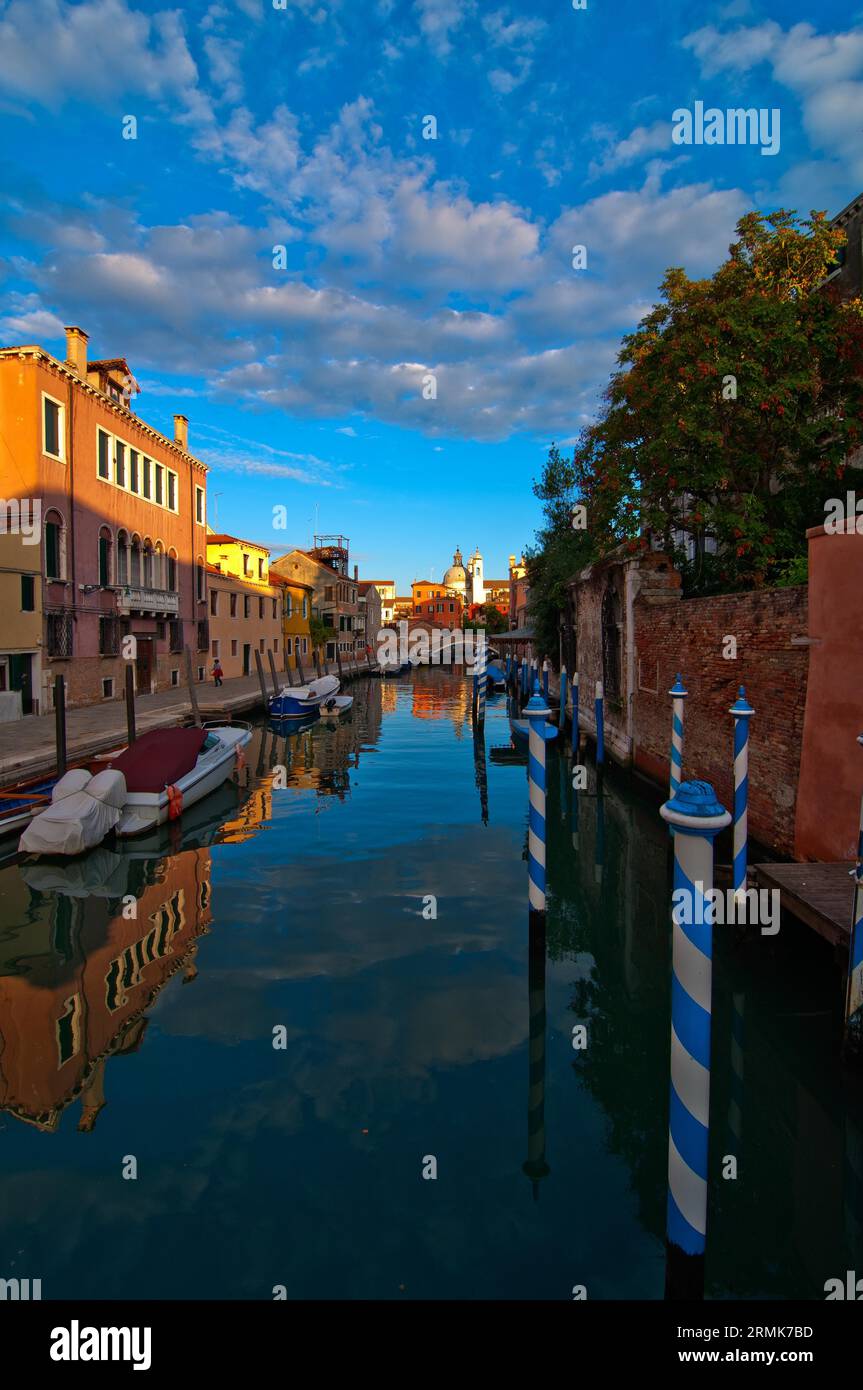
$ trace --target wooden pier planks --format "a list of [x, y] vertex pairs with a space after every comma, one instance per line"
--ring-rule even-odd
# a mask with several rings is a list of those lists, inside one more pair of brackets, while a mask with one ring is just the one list
[[847, 946], [852, 918], [854, 883], [850, 875], [855, 865], [851, 861], [827, 863], [769, 863], [753, 865], [759, 888], [776, 888], [780, 890], [782, 907], [817, 932], [831, 944]]

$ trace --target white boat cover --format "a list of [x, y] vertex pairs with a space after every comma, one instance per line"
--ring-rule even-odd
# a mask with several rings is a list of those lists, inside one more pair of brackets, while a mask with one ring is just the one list
[[[29, 823], [19, 840], [19, 851], [45, 855], [76, 855], [100, 843], [120, 819], [126, 799], [126, 784], [123, 774], [114, 770], [103, 771], [91, 778], [85, 773], [88, 780], [82, 786], [81, 769], [74, 769], [59, 781], [52, 794], [52, 803]], [[63, 784], [68, 779], [74, 779], [78, 789], [66, 790]]]

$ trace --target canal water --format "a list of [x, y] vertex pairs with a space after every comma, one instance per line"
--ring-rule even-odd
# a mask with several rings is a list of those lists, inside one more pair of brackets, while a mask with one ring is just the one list
[[[613, 771], [576, 798], [569, 788], [570, 749], [549, 751], [549, 906], [545, 941], [528, 939], [526, 757], [512, 748], [503, 698], [490, 700], [483, 740], [473, 738], [468, 683], [456, 672], [425, 669], [395, 681], [357, 683], [352, 715], [287, 738], [259, 725], [237, 778], [155, 841], [98, 850], [78, 863], [0, 869], [0, 1277], [42, 1279], [42, 1298], [270, 1298], [280, 1285], [291, 1299], [569, 1299], [580, 1284], [591, 1299], [661, 1298], [664, 1278], [670, 971], [668, 835], [653, 798]], [[863, 1116], [858, 1089], [844, 1083], [837, 1062], [841, 983], [825, 946], [789, 922], [774, 939], [716, 929], [708, 1296], [823, 1299], [825, 1280], [863, 1267]], [[586, 1048], [572, 1046], [577, 1026], [586, 1025]]]

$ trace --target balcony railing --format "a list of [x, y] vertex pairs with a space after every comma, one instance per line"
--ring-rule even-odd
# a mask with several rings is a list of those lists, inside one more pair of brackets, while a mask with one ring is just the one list
[[155, 615], [176, 616], [179, 611], [179, 594], [175, 591], [156, 589], [147, 587], [123, 584], [118, 587], [117, 596], [117, 605], [119, 614], [128, 615], [132, 613]]

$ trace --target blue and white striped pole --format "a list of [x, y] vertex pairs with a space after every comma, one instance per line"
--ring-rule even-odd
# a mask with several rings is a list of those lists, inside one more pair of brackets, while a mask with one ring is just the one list
[[529, 907], [531, 915], [538, 913], [546, 914], [546, 749], [549, 708], [541, 696], [537, 681], [533, 694], [525, 707], [524, 712], [529, 724], [528, 774], [529, 782], [529, 823], [528, 846], [529, 872]]
[[521, 694], [522, 702], [526, 702], [528, 695], [528, 669], [527, 658], [526, 655], [522, 657], [521, 670]]
[[542, 690], [544, 699], [547, 705], [549, 700], [549, 662], [547, 657], [543, 658], [542, 673]]
[[572, 745], [577, 754], [579, 738], [579, 676], [577, 671], [573, 674], [571, 695], [572, 711]]
[[597, 680], [595, 688], [596, 749], [596, 762], [598, 769], [604, 765], [605, 754], [604, 731], [604, 705], [603, 684], [601, 680]]
[[748, 812], [748, 755], [749, 721], [755, 711], [745, 698], [745, 688], [741, 685], [739, 689], [739, 698], [729, 709], [734, 718], [734, 795], [733, 818], [733, 868], [732, 883], [735, 902], [740, 901], [746, 889], [747, 868]]
[[674, 684], [668, 693], [673, 697], [672, 714], [672, 730], [670, 772], [670, 797], [673, 798], [681, 782], [682, 770], [684, 707], [684, 699], [689, 693], [683, 686], [680, 673], [678, 673]]
[[703, 1298], [708, 1190], [708, 1162], [712, 988], [712, 942], [713, 906], [704, 899], [713, 886], [714, 839], [732, 820], [708, 782], [690, 781], [681, 783], [675, 796], [661, 807], [660, 813], [671, 829], [674, 849], [672, 1006], [667, 1231], [666, 1299]]
[[485, 633], [481, 633], [478, 640], [477, 649], [477, 700], [476, 713], [477, 721], [481, 726], [484, 722], [485, 716], [487, 685], [487, 666]]
[[[856, 868], [852, 871], [855, 882], [853, 913], [849, 951], [848, 976], [847, 980], [843, 1055], [846, 1060], [857, 1065], [863, 1064], [863, 798], [861, 804]], [[863, 746], [863, 735], [859, 735], [858, 742]]]
[[562, 732], [565, 728], [568, 688], [566, 666], [561, 666], [559, 690], [559, 728]]

